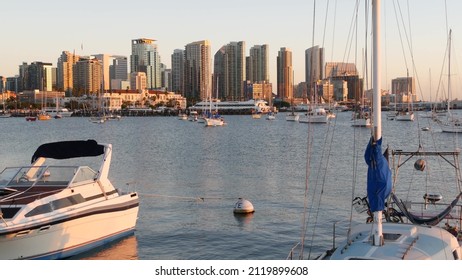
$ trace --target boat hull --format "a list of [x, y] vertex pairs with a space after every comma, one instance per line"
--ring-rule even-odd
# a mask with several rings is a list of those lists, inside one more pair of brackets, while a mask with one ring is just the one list
[[300, 123], [328, 123], [328, 119], [327, 115], [322, 115], [320, 116], [302, 116], [299, 120]]
[[21, 230], [13, 230], [8, 227], [3, 228], [6, 232], [0, 233], [0, 259], [63, 259], [90, 250], [134, 233], [138, 212], [138, 200], [137, 196], [125, 195], [108, 200], [100, 206], [96, 208], [90, 207], [86, 209], [72, 210], [71, 208], [68, 213], [61, 213], [57, 218], [55, 214], [47, 220], [43, 219], [39, 225], [24, 226]]
[[289, 121], [298, 122], [299, 120], [299, 115], [297, 114], [287, 114], [286, 116], [286, 120]]
[[224, 121], [222, 119], [216, 118], [205, 118], [205, 126], [222, 126], [224, 125]]

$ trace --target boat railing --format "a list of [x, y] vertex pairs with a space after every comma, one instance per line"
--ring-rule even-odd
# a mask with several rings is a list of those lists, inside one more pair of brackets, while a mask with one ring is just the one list
[[[452, 203], [430, 202], [423, 202], [407, 201], [403, 201], [403, 203], [409, 211], [415, 216], [422, 218], [429, 218], [436, 215], [440, 211], [449, 206]], [[462, 202], [458, 202], [447, 215], [442, 218], [442, 220], [453, 220], [462, 221]], [[391, 203], [391, 207], [395, 207], [395, 203]], [[428, 208], [431, 207], [431, 209]]]
[[300, 259], [300, 257], [301, 257], [299, 253], [302, 245], [301, 245], [300, 241], [293, 246], [289, 252], [289, 253], [286, 259], [289, 260], [293, 260]]

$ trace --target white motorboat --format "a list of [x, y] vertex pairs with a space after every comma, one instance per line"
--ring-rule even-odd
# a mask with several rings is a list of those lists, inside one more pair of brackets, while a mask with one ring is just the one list
[[70, 117], [73, 113], [66, 108], [56, 107], [46, 107], [42, 109], [45, 113], [49, 115], [53, 118], [57, 118], [57, 116], [64, 117]]
[[[0, 259], [60, 259], [69, 257], [133, 234], [135, 229], [139, 207], [137, 192], [125, 192], [114, 187], [108, 178], [112, 152], [112, 144], [99, 144], [93, 140], [86, 141], [67, 141], [44, 144], [37, 149], [32, 158], [32, 165], [28, 166], [6, 168], [0, 175]], [[83, 157], [95, 157], [102, 156], [102, 164], [97, 172], [87, 166], [53, 165], [44, 164], [48, 160], [52, 162]]]

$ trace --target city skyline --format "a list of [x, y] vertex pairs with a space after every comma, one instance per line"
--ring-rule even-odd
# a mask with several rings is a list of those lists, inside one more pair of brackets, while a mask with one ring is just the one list
[[[78, 55], [109, 54], [131, 57], [131, 40], [138, 38], [152, 38], [156, 40], [162, 63], [171, 69], [171, 56], [175, 49], [183, 49], [191, 42], [207, 40], [211, 43], [211, 53], [215, 54], [220, 48], [234, 41], [243, 41], [246, 45], [246, 57], [252, 46], [267, 44], [269, 48], [269, 62], [270, 82], [275, 86], [277, 77], [276, 70], [277, 52], [284, 47], [292, 50], [295, 85], [305, 80], [305, 50], [317, 45], [325, 49], [325, 62], [341, 62], [356, 63], [360, 76], [364, 76], [363, 64], [364, 40], [366, 32], [364, 26], [364, 1], [358, 1], [359, 5], [355, 8], [356, 1], [351, 0], [331, 1], [316, 1], [315, 32], [313, 37], [313, 1], [302, 1], [268, 2], [256, 0], [248, 3], [240, 0], [226, 6], [221, 1], [177, 1], [173, 3], [154, 1], [133, 1], [128, 4], [120, 1], [102, 1], [92, 2], [85, 0], [77, 5], [69, 1], [49, 1], [37, 2], [31, 1], [21, 2], [11, 1], [2, 4], [0, 15], [9, 28], [3, 29], [3, 42], [0, 54], [0, 76], [10, 77], [18, 74], [19, 64], [39, 61], [56, 65], [62, 51], [74, 52]], [[391, 89], [391, 79], [405, 76], [408, 69], [411, 76], [417, 76], [418, 99], [428, 98], [430, 89], [436, 91], [440, 78], [448, 75], [443, 66], [447, 41], [447, 29], [453, 29], [453, 82], [458, 83], [460, 72], [456, 70], [459, 59], [458, 36], [462, 30], [462, 22], [455, 13], [462, 8], [460, 1], [427, 1], [410, 0], [383, 2], [382, 26], [385, 30], [382, 44], [385, 64], [383, 89]], [[358, 12], [357, 38], [351, 40], [351, 23], [356, 8]], [[406, 27], [411, 23], [411, 30], [397, 29], [397, 20]], [[412, 57], [417, 73], [412, 69]], [[413, 55], [409, 54], [408, 48], [413, 48]], [[459, 85], [455, 84], [451, 87], [456, 90]], [[140, 9], [146, 14], [138, 13]]]

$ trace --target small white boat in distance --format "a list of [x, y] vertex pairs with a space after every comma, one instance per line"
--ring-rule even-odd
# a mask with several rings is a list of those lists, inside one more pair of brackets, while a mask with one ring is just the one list
[[218, 116], [212, 116], [204, 118], [205, 124], [205, 126], [221, 126], [225, 125], [224, 119]]
[[276, 118], [276, 116], [274, 112], [271, 111], [267, 114], [266, 119], [269, 120], [275, 120]]
[[[92, 249], [133, 234], [138, 216], [139, 204], [137, 192], [125, 192], [114, 187], [108, 178], [112, 152], [112, 144], [99, 144], [93, 140], [85, 141], [67, 141], [44, 144], [39, 147], [32, 157], [32, 165], [27, 166], [6, 168], [0, 175], [0, 259], [63, 259]], [[102, 157], [102, 164], [97, 172], [87, 166], [55, 165], [44, 162], [48, 159], [60, 160], [96, 156]]]
[[286, 116], [286, 121], [298, 122], [300, 117], [298, 113], [291, 111], [293, 112], [288, 113]]
[[316, 107], [306, 113], [299, 118], [299, 122], [302, 123], [328, 123], [329, 119], [329, 117], [326, 110], [322, 107]]

